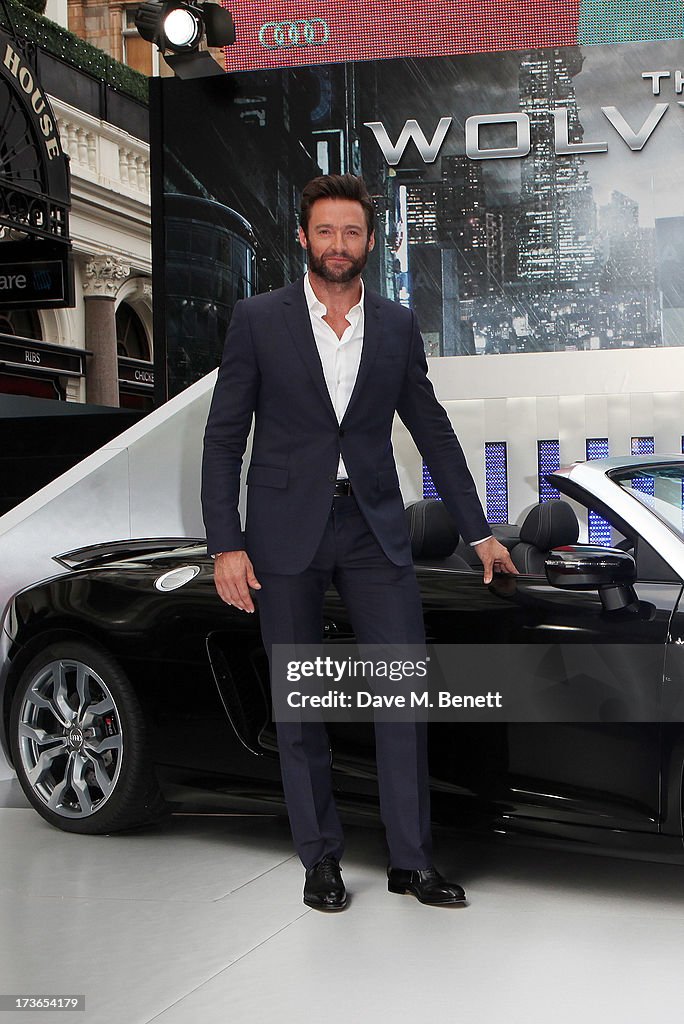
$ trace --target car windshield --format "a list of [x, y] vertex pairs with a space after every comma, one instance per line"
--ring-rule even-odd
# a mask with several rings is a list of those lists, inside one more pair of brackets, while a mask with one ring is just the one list
[[684, 464], [661, 464], [663, 465], [640, 466], [610, 474], [612, 480], [647, 507], [661, 520], [680, 536], [684, 538]]

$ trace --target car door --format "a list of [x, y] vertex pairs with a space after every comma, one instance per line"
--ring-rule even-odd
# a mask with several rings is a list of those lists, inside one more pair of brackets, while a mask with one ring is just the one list
[[[681, 590], [681, 582], [644, 541], [634, 536], [623, 541], [623, 547], [632, 546], [637, 561], [639, 611], [606, 612], [597, 591], [570, 591], [551, 586], [544, 575], [523, 575], [483, 588], [479, 580], [454, 577], [446, 585], [443, 574], [426, 569], [422, 573], [428, 632], [438, 641], [482, 644], [479, 686], [496, 687], [500, 659], [487, 659], [488, 643], [524, 645], [515, 653], [518, 669], [528, 661], [538, 668], [538, 644], [545, 645], [544, 668], [550, 683], [572, 688], [591, 685], [591, 678], [583, 678], [581, 657], [570, 657], [572, 645], [581, 644], [582, 657], [599, 658], [623, 688], [625, 697], [633, 708], [641, 699], [657, 707], [662, 694], [663, 666], [669, 624]], [[661, 728], [657, 721], [577, 722], [511, 722], [506, 724], [440, 725], [432, 728], [432, 764], [442, 789], [454, 780], [466, 785], [480, 800], [504, 810], [510, 818], [540, 819], [577, 825], [595, 825], [615, 829], [658, 831], [660, 815]]]
[[[510, 821], [545, 822], [656, 832], [659, 826], [661, 733], [658, 723], [620, 722], [472, 722], [432, 722], [430, 726], [430, 762], [434, 817], [448, 822], [504, 813]], [[545, 576], [533, 575], [501, 579], [486, 588], [479, 573], [451, 570], [442, 566], [418, 565], [417, 572], [423, 597], [427, 642], [456, 645], [478, 645], [478, 690], [497, 688], [502, 658], [493, 658], [491, 644], [515, 644], [518, 668], [529, 658], [538, 666], [540, 645], [545, 645], [545, 667], [550, 681], [562, 686], [585, 685], [575, 659], [572, 679], [568, 675], [568, 647], [579, 643], [599, 652], [632, 695], [641, 690], [656, 702], [661, 691], [668, 625], [681, 588], [680, 581], [642, 578], [636, 588], [644, 610], [637, 617], [605, 612], [597, 591], [564, 591], [550, 585]], [[372, 792], [373, 754], [372, 725], [330, 725], [336, 767], [343, 787]], [[326, 609], [332, 639], [352, 636], [343, 606], [332, 596]], [[654, 553], [641, 544], [641, 560], [653, 577]], [[639, 659], [629, 656], [639, 644]]]

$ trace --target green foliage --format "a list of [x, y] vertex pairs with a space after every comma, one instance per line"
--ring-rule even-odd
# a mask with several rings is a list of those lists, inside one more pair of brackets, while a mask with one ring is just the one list
[[47, 0], [20, 0], [21, 3], [37, 14], [42, 15], [45, 11]]
[[[69, 64], [86, 72], [96, 78], [105, 81], [107, 85], [146, 104], [148, 103], [148, 81], [146, 76], [109, 57], [105, 52], [91, 45], [52, 21], [28, 9], [30, 5], [40, 6], [40, 0], [26, 0], [25, 4], [17, 0], [6, 0], [14, 30], [20, 36], [30, 41]], [[0, 3], [0, 24], [5, 30], [9, 29], [4, 8]]]

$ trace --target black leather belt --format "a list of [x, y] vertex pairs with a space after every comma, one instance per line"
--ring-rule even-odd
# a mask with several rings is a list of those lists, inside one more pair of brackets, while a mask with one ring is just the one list
[[337, 479], [333, 494], [335, 496], [348, 496], [353, 494], [351, 482], [348, 480]]

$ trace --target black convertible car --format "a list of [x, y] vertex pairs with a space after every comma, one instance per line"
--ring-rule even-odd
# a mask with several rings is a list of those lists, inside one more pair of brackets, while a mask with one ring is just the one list
[[[257, 619], [221, 603], [213, 586], [213, 566], [201, 542], [176, 539], [112, 543], [59, 556], [61, 574], [16, 594], [5, 611], [1, 632], [0, 739], [30, 802], [48, 822], [71, 832], [101, 833], [133, 827], [164, 814], [171, 807], [259, 809], [282, 802], [265, 651], [261, 647]], [[645, 645], [654, 652], [638, 681], [655, 706], [682, 677], [684, 548], [683, 505], [684, 457], [652, 457], [582, 462], [549, 477], [564, 497], [532, 508], [521, 527], [496, 527], [522, 575], [496, 578], [485, 588], [478, 560], [458, 536], [439, 502], [421, 501], [407, 508], [429, 642], [494, 644], [601, 643], [604, 658], [624, 657], [625, 645]], [[682, 823], [684, 723], [671, 720], [584, 722], [432, 722], [430, 756], [434, 820], [439, 823], [622, 855], [684, 862]], [[377, 814], [372, 724], [331, 723], [331, 750], [340, 807]], [[325, 608], [325, 638], [337, 643], [353, 639], [344, 607], [331, 590]], [[579, 520], [599, 516], [609, 524], [612, 548], [580, 545]], [[483, 658], [482, 681], [496, 684]]]

